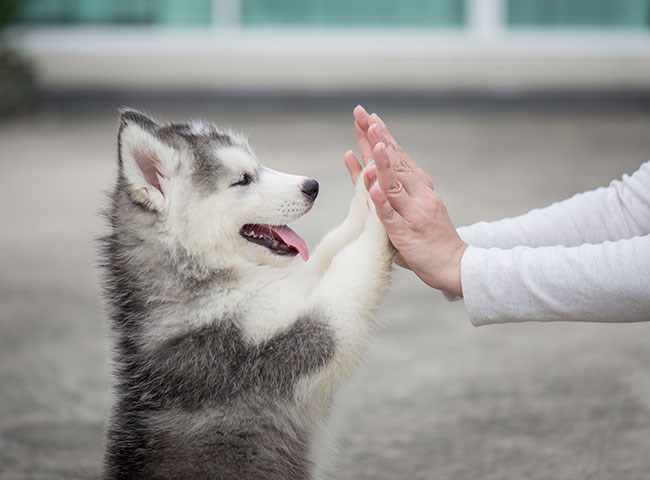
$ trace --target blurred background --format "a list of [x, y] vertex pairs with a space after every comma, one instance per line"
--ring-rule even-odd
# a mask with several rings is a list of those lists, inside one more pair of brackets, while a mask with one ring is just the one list
[[[350, 112], [358, 102], [382, 115], [404, 147], [433, 177], [457, 225], [521, 214], [633, 172], [650, 157], [650, 0], [0, 0], [0, 407], [0, 479], [99, 479], [103, 426], [110, 406], [106, 332], [96, 279], [94, 239], [105, 231], [100, 211], [115, 174], [117, 108], [126, 105], [144, 109], [162, 121], [204, 118], [245, 131], [263, 164], [318, 179], [322, 190], [314, 209], [294, 225], [313, 248], [322, 235], [344, 217], [352, 190], [342, 163], [342, 153], [356, 145]], [[337, 414], [337, 449], [331, 458], [333, 479], [650, 479], [650, 333], [646, 324], [521, 324], [473, 328], [461, 303], [449, 303], [406, 271], [395, 270], [394, 285], [382, 312], [382, 324], [359, 372], [340, 393]]]
[[489, 92], [508, 96], [533, 90], [645, 90], [650, 69], [648, 36], [649, 8], [647, 0], [335, 0], [8, 0], [2, 2], [17, 5], [8, 37], [32, 59], [38, 86], [50, 94], [66, 92], [74, 96], [121, 91], [152, 93], [164, 91], [209, 92], [340, 93], [358, 89], [364, 92], [408, 91]]

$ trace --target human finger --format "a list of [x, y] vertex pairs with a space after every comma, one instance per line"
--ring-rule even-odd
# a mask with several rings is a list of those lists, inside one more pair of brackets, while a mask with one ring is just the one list
[[373, 156], [377, 169], [377, 177], [378, 183], [391, 205], [395, 211], [406, 218], [408, 218], [409, 210], [413, 208], [413, 201], [394, 172], [391, 164], [391, 160], [388, 154], [386, 145], [380, 142], [373, 148]]
[[370, 124], [368, 121], [369, 115], [363, 106], [357, 105], [353, 110], [353, 116], [356, 122], [361, 128], [366, 133], [368, 128]]
[[391, 170], [394, 172], [395, 177], [402, 185], [408, 194], [412, 196], [417, 195], [424, 190], [429, 188], [417, 174], [406, 160], [402, 152], [397, 151], [388, 144], [385, 148], [385, 152], [390, 161]]
[[367, 131], [364, 131], [355, 120], [355, 131], [357, 136], [359, 149], [362, 159], [363, 165], [367, 165], [372, 159], [372, 147], [369, 142], [367, 136]]
[[347, 169], [349, 173], [353, 183], [356, 183], [362, 170], [360, 163], [353, 151], [350, 150], [344, 153], [344, 162]]
[[373, 124], [377, 124], [380, 128], [385, 138], [384, 137], [383, 141], [397, 150], [402, 149], [390, 131], [388, 127], [381, 117], [377, 113], [373, 113], [368, 116], [368, 128]]
[[375, 206], [375, 211], [379, 219], [386, 229], [389, 236], [392, 232], [396, 232], [406, 227], [404, 220], [395, 210], [384, 192], [379, 185], [375, 184], [371, 188], [369, 192], [371, 200]]
[[[387, 154], [390, 158], [393, 171], [397, 174], [398, 180], [401, 181], [409, 193], [413, 193], [419, 190], [423, 187], [428, 188], [432, 188], [432, 183], [430, 178], [425, 172], [421, 171], [403, 150], [396, 150], [392, 145], [387, 144], [386, 150]], [[382, 128], [377, 124], [372, 124], [369, 128], [369, 134], [375, 141], [381, 136]], [[377, 141], [375, 145], [381, 142]]]
[[369, 143], [373, 146], [380, 142], [387, 144], [400, 154], [403, 161], [420, 179], [428, 188], [433, 189], [433, 182], [430, 176], [415, 163], [411, 158], [399, 145], [394, 139], [391, 143], [390, 139], [391, 137], [384, 124], [374, 123], [369, 127], [367, 136]]
[[[368, 117], [369, 127], [374, 124], [378, 125], [379, 131], [377, 132], [382, 141], [388, 145], [392, 146], [393, 148], [399, 152], [405, 153], [403, 149], [392, 134], [390, 130], [386, 124], [377, 113], [373, 113]], [[420, 168], [412, 160], [408, 155], [406, 155], [407, 159], [413, 165], [411, 166], [416, 170]]]
[[[377, 141], [382, 141], [387, 144], [391, 146], [396, 150], [400, 152], [404, 152], [403, 148], [400, 145], [392, 134], [390, 130], [387, 125], [379, 115], [375, 113], [371, 113], [368, 118], [369, 128], [374, 124], [378, 125], [379, 131], [378, 130], [379, 137]], [[414, 170], [420, 169], [409, 157], [409, 161], [413, 163]]]

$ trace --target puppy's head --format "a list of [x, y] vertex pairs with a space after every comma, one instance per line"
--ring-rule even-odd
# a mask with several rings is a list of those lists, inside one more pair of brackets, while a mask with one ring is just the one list
[[129, 200], [154, 227], [155, 233], [163, 243], [185, 252], [208, 265], [221, 267], [240, 263], [267, 264], [284, 264], [299, 254], [307, 260], [308, 252], [305, 241], [286, 225], [304, 214], [311, 208], [318, 193], [318, 182], [309, 178], [277, 172], [264, 167], [258, 161], [244, 137], [236, 132], [219, 128], [212, 124], [203, 122], [159, 124], [141, 112], [126, 109], [121, 111], [119, 135], [119, 171], [121, 188], [126, 190]]

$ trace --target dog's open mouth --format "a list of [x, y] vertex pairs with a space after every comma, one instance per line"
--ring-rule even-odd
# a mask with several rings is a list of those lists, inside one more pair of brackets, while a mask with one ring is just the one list
[[242, 237], [251, 242], [265, 247], [277, 254], [282, 255], [295, 255], [300, 254], [305, 261], [309, 258], [309, 252], [305, 240], [289, 227], [285, 225], [280, 225], [246, 224], [241, 228], [240, 233]]

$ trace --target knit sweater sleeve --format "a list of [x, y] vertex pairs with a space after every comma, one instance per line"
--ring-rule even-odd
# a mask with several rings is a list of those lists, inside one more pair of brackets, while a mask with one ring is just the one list
[[568, 247], [589, 243], [595, 244], [650, 234], [650, 162], [646, 162], [631, 176], [626, 175], [620, 180], [611, 182], [609, 186], [576, 195], [571, 198], [542, 209], [533, 210], [522, 216], [491, 222], [481, 222], [457, 229], [461, 238], [471, 246], [488, 248], [493, 247], [508, 249], [517, 246], [535, 247], [561, 245]]
[[576, 247], [517, 247], [508, 250], [468, 247], [461, 263], [461, 276], [466, 309], [473, 324], [477, 326], [487, 324], [526, 321], [561, 321], [623, 322], [650, 321], [650, 235], [594, 245], [586, 244]]
[[488, 223], [484, 222], [459, 229], [459, 234], [470, 245], [461, 261], [461, 279], [466, 309], [474, 325], [523, 321], [580, 321], [625, 322], [650, 320], [650, 161], [634, 174], [613, 182], [608, 187], [577, 195], [569, 199], [519, 217]]

